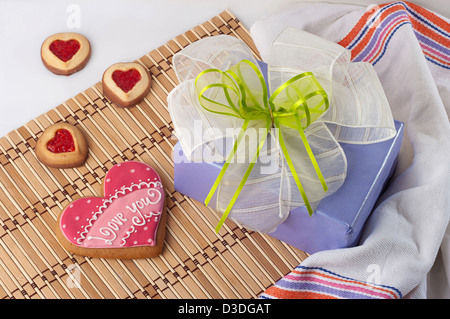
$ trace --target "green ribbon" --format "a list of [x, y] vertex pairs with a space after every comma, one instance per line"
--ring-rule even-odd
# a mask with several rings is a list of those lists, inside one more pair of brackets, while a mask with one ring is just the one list
[[[228, 156], [205, 201], [207, 206], [217, 189], [234, 157], [247, 129], [252, 121], [259, 121], [264, 124], [263, 129], [256, 151], [252, 158], [247, 169], [220, 220], [215, 230], [219, 231], [239, 196], [255, 164], [269, 132], [272, 127], [278, 128], [279, 144], [309, 214], [313, 215], [313, 210], [294, 166], [283, 137], [281, 127], [291, 128], [297, 131], [324, 191], [328, 189], [324, 178], [305, 135], [304, 130], [316, 119], [328, 109], [329, 105], [327, 94], [315, 77], [312, 72], [305, 72], [295, 76], [278, 87], [269, 98], [266, 82], [259, 68], [251, 61], [244, 59], [226, 71], [212, 68], [200, 72], [195, 80], [195, 85], [201, 106], [207, 111], [224, 116], [234, 116], [244, 121], [233, 147]], [[218, 90], [222, 90], [221, 101], [207, 96], [208, 91], [210, 96], [218, 96]], [[256, 86], [250, 89], [249, 84]]]

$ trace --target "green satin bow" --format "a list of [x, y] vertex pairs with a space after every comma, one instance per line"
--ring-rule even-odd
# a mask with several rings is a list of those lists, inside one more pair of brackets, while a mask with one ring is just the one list
[[[244, 121], [233, 147], [228, 156], [205, 201], [205, 205], [208, 205], [222, 180], [228, 167], [232, 164], [233, 159], [245, 133], [252, 121], [259, 121], [264, 132], [258, 142], [257, 148], [234, 194], [216, 227], [216, 232], [219, 231], [239, 196], [254, 166], [271, 128], [290, 128], [298, 131], [299, 137], [305, 148], [324, 191], [327, 192], [327, 185], [303, 130], [328, 109], [329, 105], [328, 96], [312, 72], [305, 72], [295, 76], [276, 89], [269, 98], [266, 82], [259, 68], [251, 61], [244, 59], [226, 71], [222, 71], [218, 69], [207, 69], [198, 74], [195, 80], [195, 85], [201, 106], [207, 111], [225, 116], [234, 116]], [[281, 130], [278, 130], [279, 144], [309, 214], [314, 213], [288, 151]], [[214, 98], [219, 96], [218, 90], [222, 90], [219, 99]]]

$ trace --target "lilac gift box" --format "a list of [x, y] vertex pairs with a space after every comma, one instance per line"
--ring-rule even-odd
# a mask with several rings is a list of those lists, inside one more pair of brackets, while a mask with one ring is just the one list
[[[370, 214], [393, 172], [401, 145], [403, 134], [404, 124], [395, 120], [397, 133], [392, 139], [382, 142], [370, 144], [354, 144], [340, 143], [347, 157], [347, 178], [339, 190], [322, 200], [311, 217], [305, 207], [301, 206], [291, 210], [287, 219], [273, 232], [268, 234], [309, 254], [324, 250], [351, 247], [358, 244], [364, 224]], [[175, 190], [203, 203], [224, 163], [204, 162], [189, 162], [184, 155], [179, 142], [174, 147], [174, 168]], [[267, 64], [258, 61], [265, 78], [267, 70]]]
[[[392, 139], [374, 144], [363, 145], [340, 143], [346, 155], [348, 164], [346, 180], [338, 191], [322, 200], [311, 217], [304, 206], [293, 209], [285, 222], [278, 226], [275, 232], [268, 234], [310, 254], [323, 250], [355, 246], [358, 242], [365, 222], [393, 172], [401, 144], [404, 124], [396, 121], [397, 134]], [[178, 142], [174, 149], [174, 166], [175, 189], [179, 192], [203, 203], [221, 169], [224, 163], [204, 162], [189, 162], [185, 157]]]

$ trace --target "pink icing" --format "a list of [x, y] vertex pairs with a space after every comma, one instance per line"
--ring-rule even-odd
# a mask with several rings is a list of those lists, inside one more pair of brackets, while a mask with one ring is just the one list
[[85, 197], [72, 202], [62, 213], [60, 220], [60, 226], [63, 234], [73, 244], [88, 248], [113, 248], [143, 246], [156, 246], [156, 236], [161, 214], [164, 208], [165, 198], [164, 191], [160, 178], [153, 168], [143, 163], [131, 161], [114, 165], [105, 176], [104, 185], [104, 198], [94, 197]]

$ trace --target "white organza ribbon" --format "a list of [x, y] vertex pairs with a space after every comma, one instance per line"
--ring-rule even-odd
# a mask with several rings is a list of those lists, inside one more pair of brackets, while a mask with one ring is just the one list
[[[282, 126], [277, 129], [272, 128], [268, 134], [260, 120], [250, 121], [246, 134], [246, 143], [241, 143], [236, 150], [233, 163], [228, 168], [211, 202], [212, 206], [221, 213], [225, 211], [250, 163], [260, 140], [265, 142], [245, 184], [229, 215], [233, 219], [247, 228], [263, 232], [271, 232], [286, 219], [291, 209], [305, 204], [280, 146], [280, 135], [289, 152], [289, 156], [312, 206], [316, 208], [321, 199], [334, 193], [343, 183], [346, 177], [347, 161], [339, 142], [359, 144], [377, 143], [392, 138], [396, 133], [393, 117], [382, 87], [371, 64], [360, 62], [351, 64], [349, 51], [337, 44], [300, 30], [289, 28], [283, 31], [273, 43], [269, 56], [267, 81], [270, 95], [292, 78], [305, 72], [312, 72], [328, 96], [329, 108], [303, 130], [328, 188], [324, 191], [305, 147], [299, 140], [299, 131], [288, 126]], [[197, 76], [206, 70], [217, 69], [226, 72], [244, 60], [258, 66], [251, 51], [244, 42], [232, 36], [220, 35], [199, 40], [174, 55], [173, 66], [180, 83], [168, 96], [168, 106], [177, 138], [187, 159], [192, 162], [225, 162], [233, 148], [244, 121], [241, 117], [223, 115], [208, 111], [199, 99]], [[245, 74], [246, 84], [257, 100], [263, 100], [258, 78]], [[219, 90], [210, 90], [207, 98], [225, 104], [233, 99], [222, 95]], [[280, 104], [274, 101], [271, 111], [275, 114], [280, 111]], [[217, 81], [217, 74], [208, 74], [210, 81]]]

